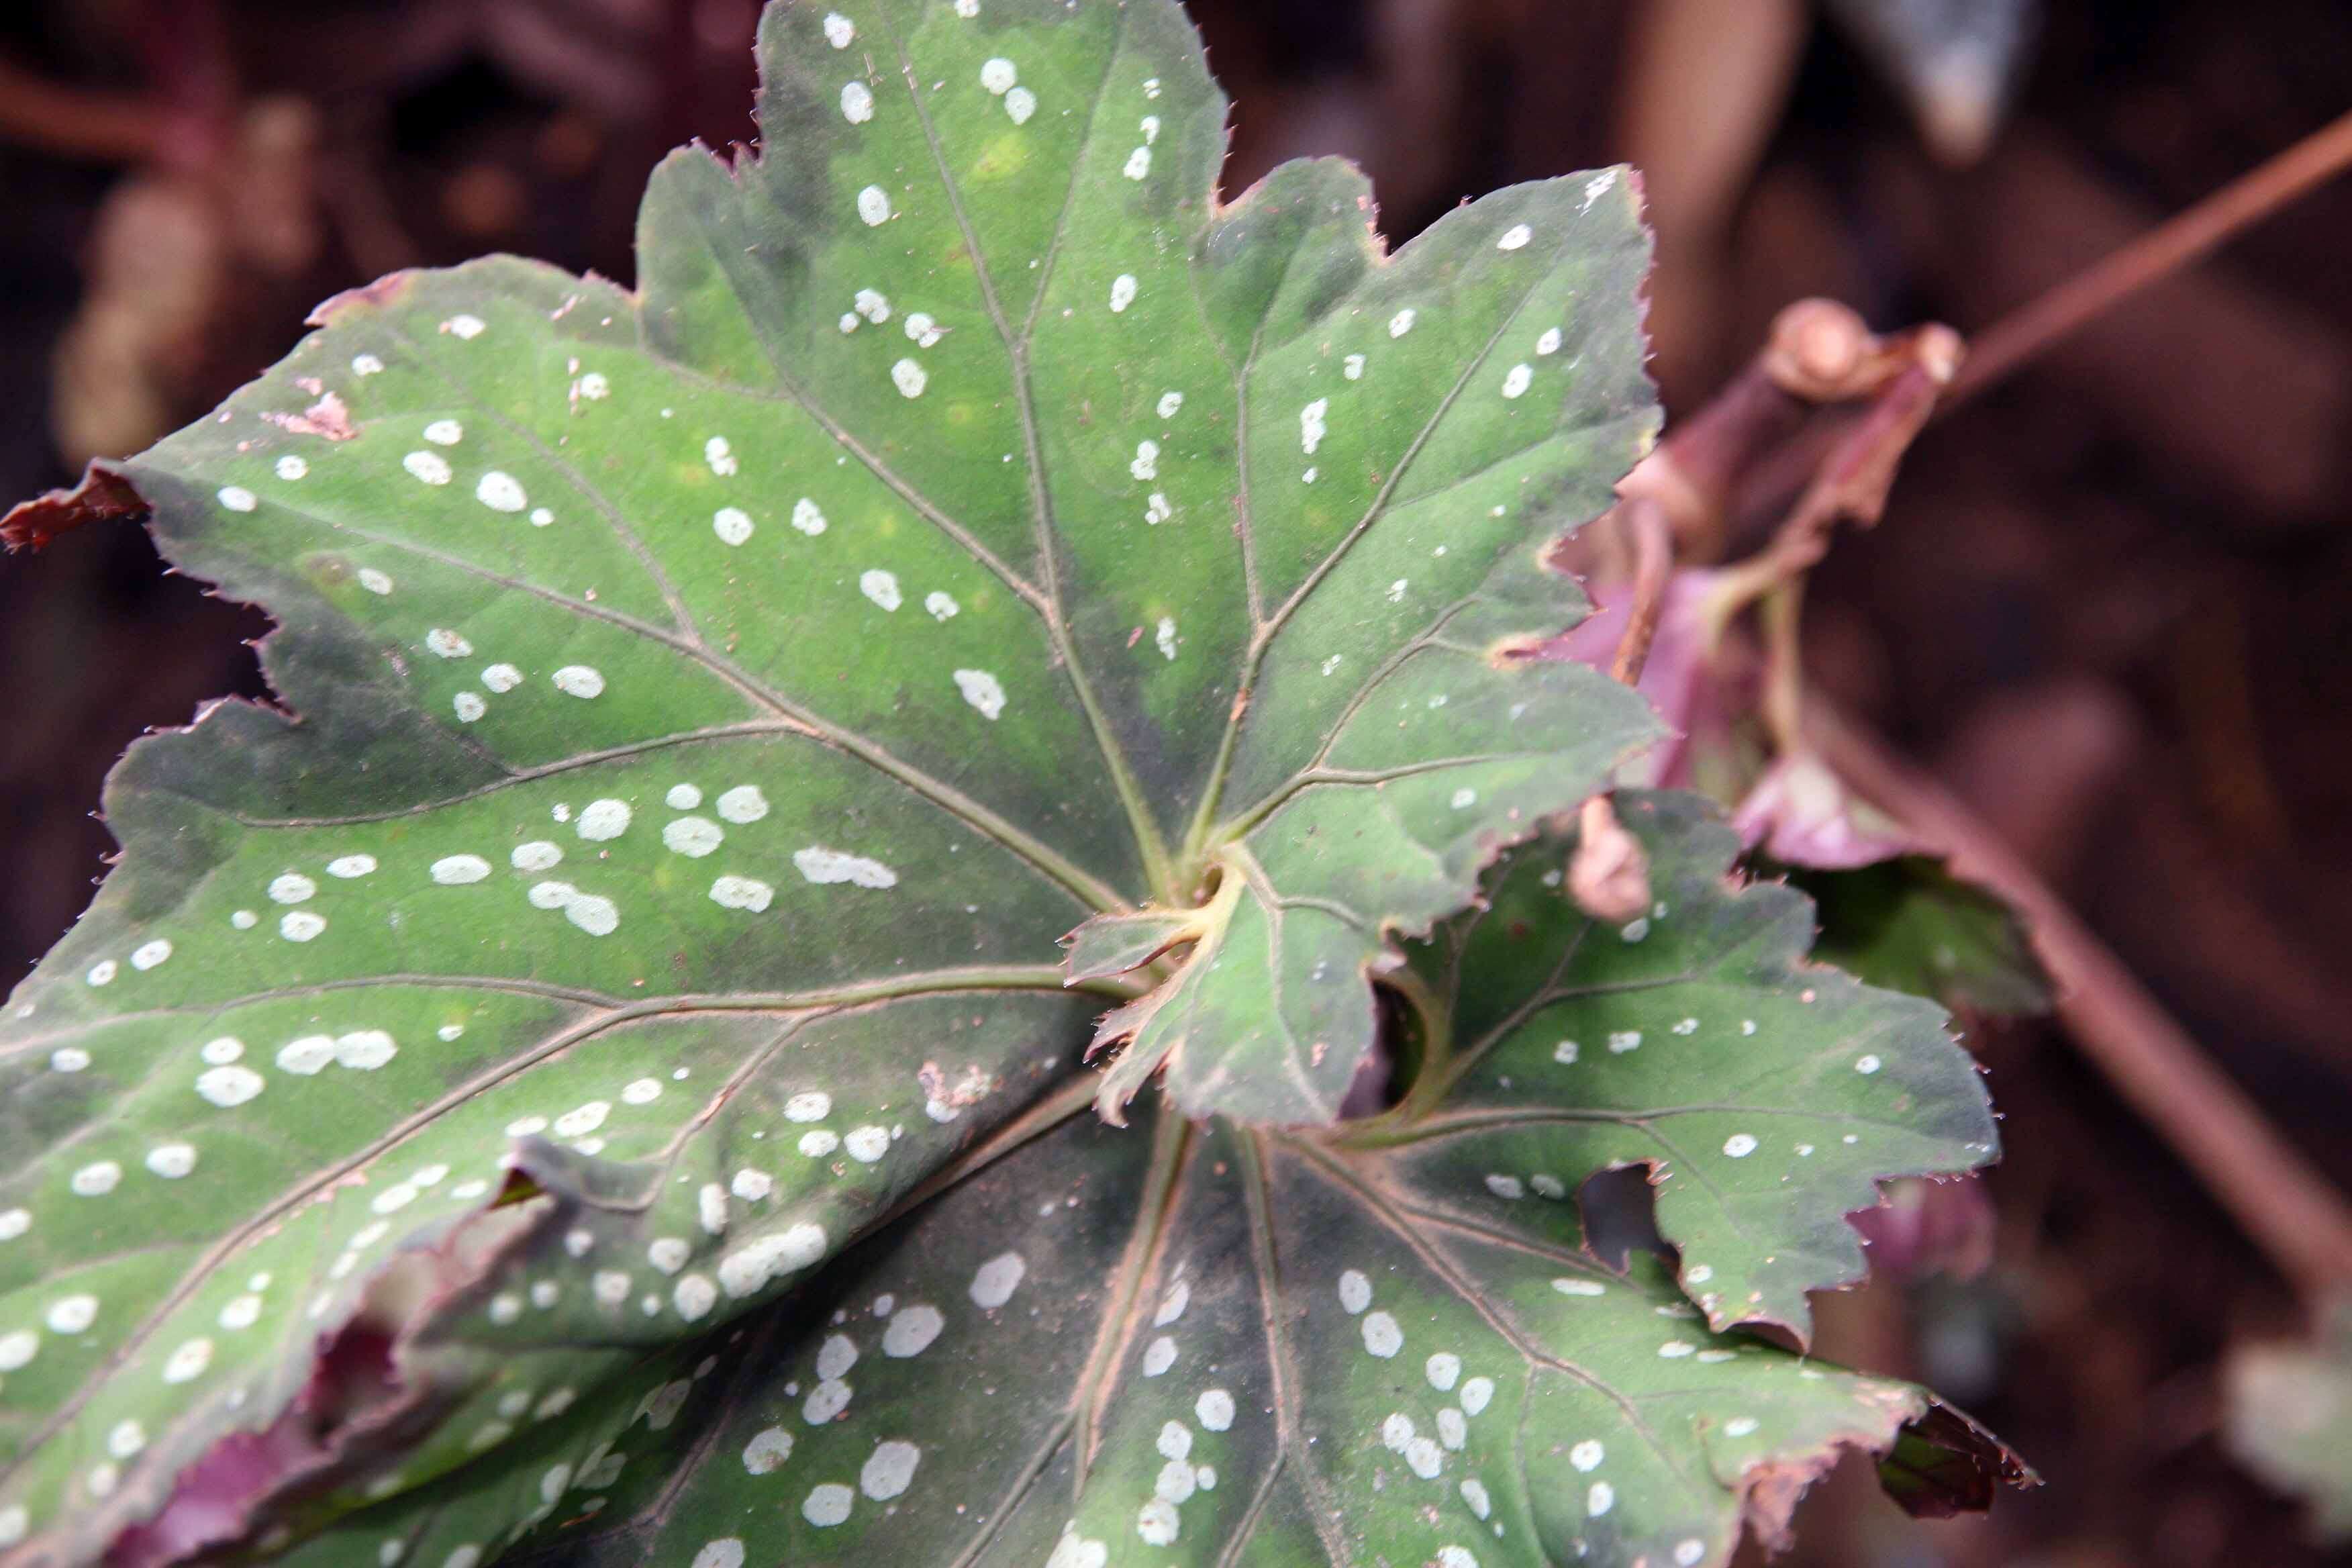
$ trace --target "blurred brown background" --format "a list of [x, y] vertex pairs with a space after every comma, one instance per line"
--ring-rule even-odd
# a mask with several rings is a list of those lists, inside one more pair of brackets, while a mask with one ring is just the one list
[[[1896, 740], [2011, 837], [2310, 1157], [2352, 1184], [2352, 184], [2336, 184], [2083, 332], [1918, 441], [1880, 530], [1840, 541], [1809, 603], [1814, 678]], [[1661, 247], [1650, 319], [1669, 409], [1686, 412], [1752, 351], [1775, 310], [1801, 294], [1833, 294], [1884, 328], [1937, 318], [1970, 332], [2352, 105], [2352, 9], [2338, 0], [2082, 0], [2033, 19], [2020, 0], [1193, 0], [1216, 69], [1237, 103], [1228, 188], [1297, 153], [1345, 153], [1371, 171], [1393, 242], [1492, 186], [1630, 157], [1643, 163]], [[0, 9], [0, 504], [66, 481], [83, 455], [131, 450], [195, 415], [290, 347], [316, 299], [392, 268], [505, 248], [626, 279], [635, 194], [658, 153], [685, 138], [750, 139], [751, 0], [19, 0]], [[2008, 1125], [1990, 1269], [1975, 1279], [1885, 1283], [1823, 1304], [1823, 1353], [1929, 1380], [2014, 1441], [2050, 1483], [1978, 1522], [1912, 1525], [1847, 1473], [1806, 1505], [1796, 1562], [1848, 1564], [2256, 1564], [2316, 1563], [2292, 1508], [2236, 1469], [2217, 1441], [2218, 1363], [2231, 1345], [2299, 1326], [2289, 1290], [2053, 1026], [1972, 1030]], [[14, 982], [80, 910], [110, 843], [89, 812], [122, 744], [219, 693], [260, 693], [248, 640], [265, 624], [166, 573], [140, 533], [106, 529], [0, 563], [0, 989]], [[1999, 49], [1947, 48], [1925, 94], [1903, 90], [1887, 26], [1948, 13], [2024, 40], [2005, 114]]]

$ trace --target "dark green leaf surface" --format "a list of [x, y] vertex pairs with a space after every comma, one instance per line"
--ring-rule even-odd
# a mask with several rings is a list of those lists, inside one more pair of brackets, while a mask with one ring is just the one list
[[1953, 877], [1939, 859], [1927, 856], [1906, 856], [1847, 871], [1790, 870], [1785, 874], [1814, 900], [1821, 929], [1814, 955], [1876, 985], [1933, 998], [1948, 1006], [1993, 1015], [2023, 1016], [2047, 1013], [2052, 1004], [2051, 986], [2019, 914], [1990, 890]]
[[[1585, 1251], [1572, 1189], [1612, 1154], [1558, 1108], [1578, 1103], [1687, 1143], [1769, 1123], [1772, 1145], [1708, 1162], [1677, 1152], [1661, 1190], [1662, 1226], [1684, 1243], [1684, 1281], [1780, 1284], [1775, 1253], [1840, 1269], [1808, 1209], [1759, 1202], [1786, 1159], [1820, 1159], [1846, 1172], [1980, 1159], [1984, 1144], [1937, 1144], [1937, 1124], [1990, 1137], [1971, 1071], [1923, 1005], [1792, 967], [1802, 903], [1779, 887], [1733, 893], [1721, 880], [1737, 843], [1686, 796], [1631, 808], [1669, 906], [1637, 942], [1542, 912], [1558, 845], [1521, 850], [1499, 878], [1493, 911], [1445, 930], [1429, 979], [1521, 1019], [1462, 1068], [1438, 1104], [1329, 1131], [1251, 1129], [1150, 1113], [1120, 1131], [1079, 1115], [988, 1167], [739, 1332], [633, 1372], [499, 1460], [496, 1470], [355, 1519], [316, 1548], [322, 1565], [399, 1542], [421, 1563], [473, 1547], [573, 1563], [734, 1563], [734, 1545], [764, 1561], [1039, 1564], [1722, 1563], [1746, 1527], [1777, 1536], [1798, 1493], [1847, 1446], [1896, 1454], [1889, 1482], [1916, 1510], [1947, 1510], [2022, 1472], [1990, 1441], [1915, 1387], [1810, 1363], [1739, 1331], [1715, 1332], [1654, 1258], [1612, 1274]], [[1770, 1025], [1741, 1036], [1746, 1072], [1728, 1075], [1709, 1037], [1673, 1034], [1613, 1055], [1605, 1083], [1562, 1090], [1557, 1030], [1605, 1042], [1611, 1030], [1727, 1004]], [[1876, 1025], [1828, 1048], [1796, 1027], [1809, 1008]], [[1885, 1055], [1881, 1068], [1857, 1075], [1844, 1052], [1863, 1041]], [[1770, 1164], [1769, 1182], [1743, 1180], [1747, 1158]], [[1794, 1136], [1836, 1146], [1798, 1156]], [[1784, 1099], [1822, 1102], [1793, 1119]]]
[[[1538, 1184], [1754, 1123], [1771, 1157], [1721, 1171], [1704, 1153], [1662, 1165], [1666, 1228], [1717, 1270], [1709, 1311], [1801, 1321], [1801, 1290], [1852, 1272], [1836, 1214], [1881, 1172], [1970, 1163], [1952, 1055], [1924, 1011], [1896, 1018], [1823, 978], [1818, 1005], [1789, 1000], [1787, 921], [1732, 921], [1762, 965], [1658, 939], [1592, 945], [1594, 996], [1663, 984], [1664, 963], [1730, 964], [1831, 1097], [1759, 1089], [1722, 1108], [1664, 1079], [1629, 1119], [1605, 1073], [1538, 1094], [1600, 1094], [1584, 1127], [1444, 1125], [1511, 1102], [1499, 1035], [1408, 1114], [1330, 1142], [1259, 1130], [1329, 1123], [1375, 1037], [1373, 979], [1471, 900], [1488, 861], [1580, 800], [1656, 727], [1639, 700], [1585, 668], [1517, 657], [1584, 613], [1575, 586], [1538, 565], [1549, 539], [1599, 509], [1655, 430], [1633, 300], [1644, 254], [1633, 182], [1616, 170], [1512, 189], [1454, 212], [1391, 259], [1377, 248], [1362, 178], [1337, 163], [1290, 164], [1229, 205], [1212, 196], [1224, 109], [1173, 0], [844, 0], [770, 8], [761, 29], [763, 157], [675, 154], [645, 198], [639, 293], [509, 258], [394, 278], [323, 306], [317, 333], [259, 382], [90, 491], [114, 508], [135, 485], [173, 561], [278, 618], [264, 664], [289, 712], [228, 704], [133, 749], [106, 799], [125, 854], [88, 917], [10, 999], [0, 1027], [0, 1542], [39, 1563], [94, 1561], [131, 1529], [157, 1554], [310, 1531], [394, 1493], [492, 1499], [483, 1478], [570, 1434], [616, 1431], [613, 1393], [683, 1344], [798, 1343], [775, 1301], [901, 1207], [976, 1167], [1006, 1121], [1073, 1106], [1094, 1015], [1119, 997], [1110, 1108], [1164, 1069], [1166, 1104], [1223, 1121], [1056, 1135], [1021, 1158], [1073, 1161], [1118, 1258], [1163, 1184], [1260, 1166], [1258, 1246], [1348, 1194], [1343, 1147], [1475, 1232], [1510, 1175], [1552, 1209], [1504, 1216], [1572, 1254], [1572, 1215]], [[1493, 1246], [1412, 1283], [1494, 1303], [1443, 1309], [1465, 1335], [1524, 1286]], [[1072, 1313], [1100, 1312], [1088, 1250], [1011, 1243]], [[1858, 1149], [1798, 1167], [1783, 1149], [1826, 1117], [1884, 1118]], [[1536, 980], [1477, 931], [1454, 934], [1481, 996]], [[1269, 1484], [1251, 1530], [1338, 1529]], [[1655, 1513], [1723, 1541], [1721, 1485]], [[1834, 1058], [1864, 1048], [1910, 1066], [1853, 1089]], [[1109, 980], [1181, 929], [1189, 943], [1136, 984]], [[1517, 1027], [1464, 996], [1459, 1038]], [[1057, 942], [1074, 931], [1089, 992], [1067, 990]], [[1086, 1430], [1119, 1420], [1100, 1361]]]

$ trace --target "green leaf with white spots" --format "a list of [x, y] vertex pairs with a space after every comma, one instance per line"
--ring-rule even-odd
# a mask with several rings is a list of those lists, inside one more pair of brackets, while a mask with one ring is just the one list
[[[1174, 0], [841, 0], [770, 7], [761, 30], [763, 156], [679, 153], [656, 170], [644, 205], [637, 292], [508, 258], [394, 278], [322, 306], [314, 336], [215, 416], [0, 524], [16, 540], [108, 515], [148, 514], [173, 563], [277, 617], [263, 664], [289, 711], [227, 703], [133, 749], [106, 796], [124, 855], [88, 916], [9, 1000], [0, 1033], [0, 1543], [41, 1564], [263, 1551], [410, 1495], [467, 1497], [563, 1433], [590, 1431], [647, 1366], [767, 1321], [838, 1252], [1082, 1105], [1089, 1040], [1127, 1045], [1100, 1083], [1106, 1112], [1164, 1073], [1153, 1132], [1084, 1135], [1130, 1163], [1213, 1141], [1437, 1165], [1487, 1147], [1403, 1115], [1328, 1134], [1242, 1131], [1329, 1127], [1377, 1045], [1376, 980], [1414, 992], [1405, 947], [1472, 903], [1488, 863], [1579, 801], [1657, 729], [1639, 700], [1583, 667], [1522, 658], [1586, 609], [1541, 551], [1598, 509], [1655, 431], [1633, 297], [1645, 255], [1633, 181], [1615, 170], [1511, 189], [1454, 212], [1391, 258], [1370, 234], [1369, 187], [1344, 164], [1294, 163], [1228, 204], [1213, 195], [1224, 107]], [[1717, 1233], [1774, 1246], [1755, 1201], [1665, 1201], [1669, 1234], [1703, 1240], [1769, 1317], [1838, 1266], [1820, 1219], [1877, 1164], [1960, 1163], [1934, 1117], [1823, 1172], [1786, 1229], [1801, 1246], [1752, 1264]], [[1648, 1157], [1589, 1142], [1554, 1163]], [[1819, 1045], [1831, 1008], [1788, 1022]]]
[[1590, 921], [1560, 889], [1562, 856], [1522, 855], [1489, 888], [1489, 906], [1454, 923], [1415, 963], [1451, 1033], [1451, 1046], [1392, 1123], [1366, 1123], [1361, 1135], [1391, 1141], [1403, 1163], [1484, 1214], [1566, 1212], [1541, 1203], [1598, 1169], [1646, 1166], [1662, 1234], [1681, 1251], [1681, 1283], [1716, 1326], [1766, 1321], [1810, 1337], [1806, 1292], [1858, 1281], [1867, 1261], [1845, 1214], [1875, 1205], [1882, 1179], [1970, 1169], [1993, 1159], [1998, 1135], [1975, 1064], [1947, 1035], [1943, 1011], [1920, 998], [1870, 987], [1805, 959], [1813, 927], [1811, 904], [1784, 884], [1727, 888], [1737, 838], [1691, 795], [1621, 796], [1621, 816], [1650, 846], [1653, 910], [1623, 926]]
[[[1818, 1364], [1736, 1329], [1713, 1332], [1656, 1258], [1612, 1273], [1586, 1251], [1572, 1190], [1619, 1154], [1553, 1113], [1564, 1105], [1649, 1107], [1662, 1128], [1780, 1111], [1748, 1090], [1701, 1111], [1676, 1079], [1791, 1081], [1828, 1102], [1808, 1008], [1929, 1022], [1870, 1033], [1887, 1065], [1866, 1077], [1881, 1102], [1828, 1124], [1931, 1138], [1937, 1075], [1975, 1106], [1969, 1069], [1922, 1005], [1795, 968], [1780, 946], [1803, 912], [1785, 889], [1727, 889], [1735, 840], [1688, 797], [1658, 797], [1630, 808], [1669, 907], [1637, 942], [1543, 910], [1551, 847], [1522, 851], [1498, 878], [1492, 911], [1444, 931], [1431, 989], [1462, 984], [1461, 1014], [1519, 1017], [1430, 1107], [1325, 1131], [1181, 1120], [1159, 1098], [1124, 1131], [1072, 1113], [730, 1334], [646, 1364], [484, 1469], [348, 1521], [297, 1563], [356, 1562], [391, 1540], [422, 1565], [472, 1550], [575, 1566], [869, 1561], [974, 1565], [1422, 1563], [1721, 1564], [1746, 1531], [1779, 1543], [1801, 1489], [1849, 1447], [1883, 1455], [1887, 1489], [1917, 1512], [1983, 1505], [1996, 1482], [2029, 1479], [2000, 1447], [1917, 1387]], [[1755, 1034], [1673, 1033], [1598, 1062], [1556, 1060], [1556, 1026], [1586, 1036], [1728, 1005], [1760, 1020]], [[1727, 1278], [1755, 1267], [1786, 1220], [1743, 1209], [1744, 1237], [1676, 1221], [1675, 1175], [1661, 1193], [1666, 1230], [1702, 1234]], [[1540, 1033], [1544, 1059], [1526, 1060], [1515, 1039]], [[1509, 1121], [1507, 1142], [1465, 1128]]]

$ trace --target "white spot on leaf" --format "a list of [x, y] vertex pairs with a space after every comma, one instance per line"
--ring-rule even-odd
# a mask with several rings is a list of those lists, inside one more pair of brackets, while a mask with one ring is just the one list
[[943, 1316], [934, 1307], [918, 1304], [897, 1311], [891, 1318], [883, 1336], [882, 1346], [885, 1355], [898, 1359], [906, 1359], [919, 1355], [937, 1339], [944, 1325]]
[[120, 1183], [122, 1173], [121, 1164], [112, 1161], [100, 1161], [79, 1167], [69, 1179], [69, 1190], [77, 1195], [87, 1197], [101, 1196], [111, 1193]]
[[184, 1342], [173, 1350], [166, 1360], [162, 1377], [166, 1384], [177, 1384], [190, 1382], [201, 1375], [209, 1365], [214, 1351], [213, 1342], [205, 1338], [197, 1338]]
[[1328, 398], [1317, 398], [1304, 406], [1300, 416], [1302, 451], [1307, 455], [1314, 455], [1327, 432]]
[[354, 1070], [373, 1071], [384, 1067], [397, 1055], [398, 1047], [393, 1037], [387, 1031], [373, 1029], [348, 1032], [336, 1037], [334, 1047], [335, 1059], [340, 1065]]
[[718, 825], [699, 816], [685, 816], [665, 825], [662, 835], [665, 847], [673, 852], [689, 858], [700, 858], [715, 851], [724, 840], [724, 832]]
[[974, 669], [956, 669], [951, 677], [967, 703], [979, 711], [984, 719], [993, 721], [999, 718], [1006, 704], [1006, 694], [997, 678], [990, 672]]
[[900, 1495], [908, 1489], [919, 1461], [921, 1452], [916, 1445], [895, 1438], [879, 1443], [860, 1470], [860, 1489], [868, 1499], [884, 1501]]
[[599, 895], [575, 894], [563, 907], [565, 917], [572, 925], [592, 935], [600, 936], [608, 935], [618, 927], [619, 921], [617, 906], [609, 899]]
[[897, 874], [888, 867], [869, 858], [850, 855], [816, 845], [795, 851], [793, 861], [805, 879], [814, 884], [825, 885], [845, 883], [873, 889], [886, 889], [897, 885]]
[[1137, 1531], [1148, 1546], [1163, 1547], [1173, 1543], [1179, 1537], [1181, 1519], [1178, 1508], [1165, 1498], [1155, 1496], [1139, 1510]]
[[742, 1449], [741, 1463], [748, 1473], [756, 1476], [768, 1474], [782, 1467], [790, 1458], [794, 1446], [794, 1439], [790, 1432], [780, 1426], [769, 1426], [755, 1434]]
[[298, 1037], [286, 1044], [277, 1053], [276, 1063], [279, 1069], [299, 1076], [315, 1076], [334, 1059], [334, 1040], [327, 1035], [310, 1035]]
[[717, 878], [709, 893], [712, 901], [723, 908], [758, 913], [766, 910], [772, 901], [774, 890], [771, 884], [753, 879], [730, 875]]
[[970, 1299], [986, 1310], [1000, 1308], [1009, 1301], [1026, 1272], [1026, 1262], [1018, 1252], [1006, 1252], [986, 1262], [977, 1270], [969, 1289]]
[[730, 823], [748, 825], [766, 817], [771, 807], [764, 795], [757, 785], [744, 784], [728, 789], [719, 795], [717, 802], [718, 814]]
[[230, 1108], [246, 1103], [259, 1095], [267, 1085], [260, 1075], [243, 1066], [218, 1066], [198, 1075], [194, 1086], [200, 1097], [220, 1108]]
[[883, 569], [868, 569], [862, 574], [859, 580], [860, 590], [864, 596], [886, 612], [895, 612], [901, 605], [903, 599], [898, 582], [894, 574]]

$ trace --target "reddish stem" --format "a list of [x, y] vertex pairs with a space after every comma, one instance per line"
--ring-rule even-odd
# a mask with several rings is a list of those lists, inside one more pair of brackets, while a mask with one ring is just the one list
[[1999, 321], [1972, 339], [1968, 358], [1940, 400], [1938, 417], [1963, 404], [2118, 301], [2208, 252], [2352, 165], [2352, 112], [2348, 112]]
[[1955, 796], [1898, 759], [1886, 746], [1816, 700], [1808, 705], [1806, 731], [1832, 767], [1854, 788], [1951, 856], [1955, 873], [1990, 885], [2024, 913], [2037, 948], [2058, 986], [2058, 1012], [2071, 1037], [2127, 1102], [2161, 1134], [2247, 1234], [2308, 1300], [2319, 1300], [2352, 1283], [2352, 1206], [2164, 1010], [2123, 963], [1995, 833]]

